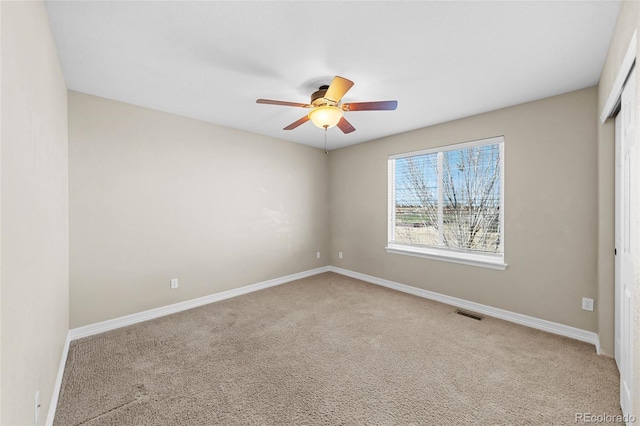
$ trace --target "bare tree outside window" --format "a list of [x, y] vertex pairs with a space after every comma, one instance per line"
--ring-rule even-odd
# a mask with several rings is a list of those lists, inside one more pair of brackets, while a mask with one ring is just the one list
[[437, 169], [437, 153], [399, 159], [396, 164], [396, 240], [410, 244], [435, 246], [438, 242], [438, 196]]
[[502, 253], [501, 229], [502, 175], [501, 167], [502, 143], [495, 143], [437, 152], [395, 159], [395, 216], [394, 243], [416, 246], [436, 247], [454, 250], [487, 253]]

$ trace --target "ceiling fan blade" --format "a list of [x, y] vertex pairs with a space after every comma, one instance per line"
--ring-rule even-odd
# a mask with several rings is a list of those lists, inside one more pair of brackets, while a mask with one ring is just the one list
[[311, 105], [300, 103], [273, 100], [265, 99], [257, 99], [255, 103], [264, 104], [287, 106], [306, 108], [310, 107]]
[[342, 117], [338, 123], [337, 122], [337, 126], [343, 133], [347, 134], [352, 132], [356, 130], [354, 126], [343, 117]]
[[285, 130], [291, 130], [296, 128], [301, 125], [305, 123], [310, 120], [309, 119], [308, 116], [303, 116], [303, 117], [287, 126], [282, 129]]
[[339, 76], [335, 76], [325, 94], [324, 97], [325, 98], [338, 103], [347, 92], [354, 84], [354, 82]]
[[395, 100], [391, 101], [384, 101], [366, 102], [346, 103], [341, 106], [344, 111], [359, 111], [382, 110], [396, 110], [398, 102]]

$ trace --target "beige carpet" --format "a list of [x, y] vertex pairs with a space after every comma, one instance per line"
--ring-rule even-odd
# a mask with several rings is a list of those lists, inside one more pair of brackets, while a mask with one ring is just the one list
[[591, 345], [490, 318], [479, 321], [454, 314], [455, 308], [335, 274], [327, 273], [72, 342], [69, 353], [55, 420], [55, 425], [211, 425], [215, 424], [380, 425], [514, 424], [519, 425], [574, 424], [576, 413], [620, 415], [617, 369], [612, 358], [597, 356]]

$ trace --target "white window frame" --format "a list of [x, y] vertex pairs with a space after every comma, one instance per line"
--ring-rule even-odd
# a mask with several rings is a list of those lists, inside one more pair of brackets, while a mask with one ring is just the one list
[[[505, 270], [508, 265], [504, 261], [504, 139], [503, 135], [490, 138], [411, 152], [391, 155], [388, 158], [388, 244], [385, 248], [388, 253], [413, 256], [462, 264], [501, 270]], [[396, 217], [395, 206], [396, 202], [395, 173], [395, 160], [410, 157], [427, 154], [440, 153], [438, 157], [438, 175], [442, 176], [442, 153], [449, 151], [458, 150], [492, 144], [500, 144], [500, 226], [502, 254], [495, 254], [461, 251], [436, 247], [422, 247], [393, 243], [395, 239], [395, 227]], [[443, 216], [442, 211], [439, 211], [438, 220], [442, 221]], [[442, 210], [443, 200], [439, 200], [439, 210]], [[438, 189], [439, 199], [442, 197], [442, 190]]]

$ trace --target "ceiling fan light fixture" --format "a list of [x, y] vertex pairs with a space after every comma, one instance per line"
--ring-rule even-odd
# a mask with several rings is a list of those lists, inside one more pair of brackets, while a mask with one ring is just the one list
[[338, 107], [329, 105], [326, 105], [315, 108], [308, 114], [308, 118], [312, 121], [314, 125], [320, 128], [331, 128], [337, 125], [344, 113], [342, 109]]
[[278, 105], [312, 109], [309, 113], [282, 129], [286, 131], [292, 130], [309, 121], [319, 128], [327, 129], [336, 126], [345, 134], [349, 134], [357, 129], [344, 117], [344, 111], [371, 111], [394, 110], [396, 109], [398, 102], [394, 100], [384, 101], [340, 103], [343, 97], [355, 83], [340, 76], [335, 76], [330, 85], [326, 85], [320, 86], [318, 91], [314, 92], [311, 96], [311, 102], [307, 104], [293, 102], [264, 99], [257, 99], [256, 102], [262, 104]]

